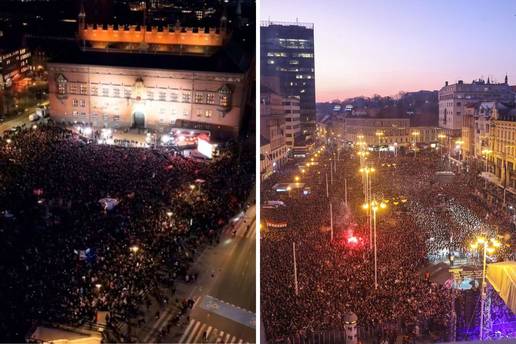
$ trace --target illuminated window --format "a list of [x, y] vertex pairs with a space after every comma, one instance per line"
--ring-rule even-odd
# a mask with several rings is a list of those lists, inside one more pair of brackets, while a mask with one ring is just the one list
[[219, 100], [220, 107], [221, 106], [225, 107], [229, 106], [229, 96], [227, 95], [220, 95]]
[[206, 99], [206, 103], [209, 104], [214, 104], [215, 102], [215, 95], [212, 93], [208, 93]]
[[65, 95], [67, 90], [67, 81], [62, 74], [59, 74], [59, 76], [57, 78], [58, 94], [61, 95]]
[[85, 85], [80, 85], [80, 91], [81, 95], [86, 95], [88, 90], [87, 86]]
[[203, 111], [201, 110], [197, 110], [197, 117], [202, 117], [203, 115]]
[[115, 88], [113, 89], [114, 97], [120, 97], [120, 90], [119, 88]]
[[276, 62], [274, 60], [270, 59], [268, 61], [267, 59], [267, 64], [273, 64]]
[[73, 99], [73, 107], [78, 107], [79, 103], [77, 99]]
[[204, 93], [198, 92], [196, 92], [195, 97], [195, 103], [199, 104], [204, 103]]
[[173, 92], [170, 95], [170, 99], [172, 102], [176, 102], [178, 101], [178, 97], [177, 93]]
[[129, 98], [131, 97], [131, 89], [127, 88], [125, 89], [124, 90], [124, 97]]
[[81, 107], [85, 107], [86, 105], [86, 104], [85, 100], [81, 99], [80, 101], [80, 105]]
[[78, 92], [78, 90], [77, 85], [73, 84], [70, 84], [70, 93], [75, 94], [79, 93]]
[[98, 94], [98, 87], [96, 86], [92, 86], [91, 89], [91, 95], [93, 96], [97, 96]]
[[190, 103], [191, 101], [191, 94], [188, 92], [184, 92], [182, 95], [182, 102], [185, 103]]
[[212, 111], [210, 110], [206, 110], [205, 112], [205, 116], [206, 118], [210, 118], [212, 115]]

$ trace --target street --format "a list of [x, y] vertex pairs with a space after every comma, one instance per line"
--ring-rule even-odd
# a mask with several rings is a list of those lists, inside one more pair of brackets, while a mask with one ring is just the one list
[[[177, 282], [176, 297], [195, 300], [195, 304], [190, 312], [189, 317], [161, 340], [165, 342], [194, 343], [211, 342], [234, 343], [255, 342], [255, 288], [256, 268], [255, 261], [256, 253], [255, 206], [252, 206], [235, 224], [236, 233], [233, 235], [231, 228], [227, 228], [222, 235], [219, 245], [205, 250], [192, 266], [191, 271], [199, 272], [198, 279], [193, 283]], [[175, 307], [171, 306], [151, 326], [146, 334], [139, 337], [144, 342], [155, 342], [160, 331], [174, 314]]]

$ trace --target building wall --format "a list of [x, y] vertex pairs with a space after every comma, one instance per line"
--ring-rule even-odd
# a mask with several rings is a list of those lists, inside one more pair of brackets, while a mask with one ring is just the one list
[[0, 54], [1, 79], [0, 82], [0, 90], [2, 89], [11, 87], [13, 81], [23, 78], [30, 70], [30, 62], [31, 54], [29, 50], [25, 48], [21, 48]]
[[261, 26], [261, 73], [265, 76], [276, 76], [280, 78], [281, 94], [288, 96], [300, 96], [300, 120], [303, 133], [309, 135], [314, 133], [316, 129], [315, 73], [314, 52], [314, 31], [313, 24], [263, 22]]
[[[95, 127], [103, 127], [126, 128], [134, 125], [134, 112], [143, 112], [146, 128], [161, 129], [183, 123], [200, 128], [204, 126], [232, 130], [236, 136], [241, 119], [244, 75], [240, 74], [230, 74], [146, 69], [142, 68], [128, 68], [48, 63], [50, 114], [56, 121], [79, 122], [88, 123]], [[223, 100], [222, 92], [226, 85], [232, 91], [228, 97], [229, 107], [224, 107], [220, 105]], [[66, 88], [66, 94], [59, 94], [59, 79]]]
[[299, 98], [294, 96], [290, 96], [283, 99], [283, 106], [285, 117], [285, 135], [286, 139], [285, 143], [290, 149], [294, 147], [295, 141], [295, 137], [300, 135], [301, 131], [300, 120], [300, 105]]
[[478, 81], [470, 84], [464, 84], [461, 80], [456, 84], [450, 85], [446, 84], [439, 92], [439, 127], [456, 131], [457, 135], [460, 136], [460, 130], [462, 127], [462, 123], [466, 105], [477, 102], [499, 101], [500, 102], [514, 102], [514, 96], [509, 85], [505, 84], [489, 84], [482, 81]]
[[[403, 118], [390, 118], [386, 119], [374, 118], [345, 118], [343, 122], [344, 128], [344, 140], [349, 141], [356, 142], [361, 140], [366, 142], [368, 145], [391, 144], [397, 143], [400, 145], [404, 145], [409, 143], [410, 129], [410, 120]], [[380, 137], [376, 135], [377, 132], [381, 132], [384, 134]], [[359, 139], [360, 134], [363, 138]]]
[[262, 92], [260, 96], [261, 97], [260, 108], [260, 134], [268, 140], [269, 140], [270, 153], [266, 156], [271, 162], [274, 170], [278, 169], [287, 162], [288, 148], [285, 142], [285, 116], [283, 108], [283, 98], [279, 95], [273, 92]]
[[506, 185], [511, 187], [516, 188], [516, 120], [491, 120], [490, 141], [492, 155], [490, 158], [492, 169], [497, 177], [501, 179], [502, 185]]

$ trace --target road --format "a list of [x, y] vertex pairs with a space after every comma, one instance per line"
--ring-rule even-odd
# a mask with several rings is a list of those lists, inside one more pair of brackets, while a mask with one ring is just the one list
[[[20, 126], [24, 124], [29, 125], [27, 124], [31, 123], [29, 119], [29, 115], [35, 112], [37, 107], [35, 105], [34, 107], [30, 107], [26, 109], [19, 109], [21, 110], [21, 114], [19, 114], [9, 118], [9, 119], [2, 123], [0, 123], [0, 136], [3, 135], [4, 131], [16, 126]], [[44, 105], [48, 105], [48, 101], [41, 103]]]
[[[227, 228], [221, 237], [220, 244], [215, 247], [206, 249], [193, 265], [191, 271], [198, 271], [199, 275], [195, 284], [186, 284], [178, 281], [176, 295], [181, 298], [193, 298], [196, 302], [183, 326], [172, 331], [162, 340], [166, 342], [193, 343], [215, 342], [228, 343], [247, 343], [255, 342], [255, 329], [256, 263], [256, 209], [253, 205], [235, 223], [236, 234], [234, 236], [231, 228]], [[172, 311], [156, 320], [147, 335], [141, 337], [143, 342], [155, 342], [157, 338], [157, 332], [167, 323], [167, 319], [172, 317]]]

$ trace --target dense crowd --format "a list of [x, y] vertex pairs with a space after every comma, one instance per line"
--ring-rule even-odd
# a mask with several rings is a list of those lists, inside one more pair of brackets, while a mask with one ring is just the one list
[[[337, 170], [334, 183], [330, 187], [330, 198], [333, 205], [336, 240], [330, 244], [330, 234], [324, 228], [329, 225], [329, 203], [326, 197], [324, 167], [312, 169], [302, 176], [304, 182], [313, 187], [311, 196], [284, 197], [287, 207], [280, 211], [286, 212], [289, 226], [286, 230], [265, 229], [261, 241], [261, 307], [267, 339], [284, 342], [316, 332], [344, 329], [343, 317], [349, 310], [357, 314], [361, 333], [378, 342], [395, 342], [397, 336], [403, 333], [407, 338], [422, 335], [448, 341], [452, 300], [454, 296], [451, 290], [431, 280], [425, 272], [431, 258], [451, 252], [461, 255], [474, 234], [482, 227], [487, 235], [497, 233], [497, 224], [484, 218], [489, 210], [470, 197], [471, 188], [463, 188], [460, 175], [453, 185], [435, 179], [435, 172], [443, 168], [435, 155], [397, 156], [397, 165], [378, 169], [372, 183], [373, 194], [386, 199], [403, 195], [409, 202], [396, 204], [388, 203], [388, 210], [378, 214], [378, 289], [374, 288], [373, 252], [368, 249], [369, 229], [361, 206], [364, 200], [358, 158], [347, 155]], [[350, 246], [346, 239], [352, 221], [360, 224], [353, 234], [363, 239], [365, 245]], [[293, 242], [296, 246], [299, 295], [294, 294]], [[344, 197], [344, 177], [349, 185], [349, 209], [341, 204]], [[289, 179], [300, 170], [294, 167], [290, 172]], [[268, 192], [266, 198], [279, 197]], [[323, 154], [323, 161], [330, 157]], [[286, 180], [285, 174], [278, 179]]]
[[[150, 298], [163, 299], [158, 286], [173, 288], [175, 279], [190, 279], [189, 266], [198, 251], [208, 244], [217, 240], [220, 230], [234, 214], [243, 209], [254, 181], [254, 151], [229, 142], [223, 149], [220, 157], [210, 162], [184, 158], [171, 151], [160, 149], [127, 148], [89, 143], [70, 131], [54, 126], [43, 126], [25, 130], [0, 144], [0, 240], [2, 246], [0, 270], [4, 283], [0, 283], [0, 328], [3, 340], [21, 341], [31, 326], [46, 323], [77, 325], [94, 320], [98, 311], [109, 311], [111, 325], [137, 317], [141, 305], [150, 303]], [[109, 203], [100, 203], [103, 198]]]

